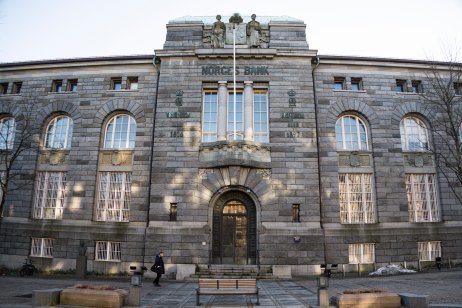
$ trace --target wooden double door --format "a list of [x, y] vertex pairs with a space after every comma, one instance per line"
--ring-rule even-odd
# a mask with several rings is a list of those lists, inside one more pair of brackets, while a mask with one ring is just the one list
[[214, 206], [212, 252], [213, 263], [218, 264], [236, 264], [240, 265], [251, 264], [255, 264], [256, 260], [256, 214], [254, 202], [250, 197], [240, 192], [230, 192], [219, 198]]

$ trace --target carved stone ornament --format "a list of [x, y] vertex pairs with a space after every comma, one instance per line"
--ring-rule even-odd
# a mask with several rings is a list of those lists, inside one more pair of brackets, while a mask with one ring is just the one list
[[40, 159], [40, 163], [43, 164], [47, 164], [55, 166], [59, 165], [63, 165], [67, 159], [68, 151], [63, 151], [53, 150], [51, 151], [46, 151], [42, 152]]
[[423, 155], [419, 154], [418, 154], [416, 155], [415, 156], [414, 163], [415, 167], [423, 167], [424, 165], [424, 159]]
[[225, 23], [224, 24], [221, 20], [221, 15], [217, 15], [216, 18], [216, 23], [215, 21], [212, 27], [212, 32], [210, 40], [213, 48], [224, 48], [226, 28]]
[[351, 168], [352, 167], [357, 167], [361, 166], [361, 162], [360, 160], [359, 153], [357, 152], [351, 152], [349, 158]]
[[178, 106], [182, 106], [183, 102], [183, 96], [184, 92], [181, 90], [176, 90], [175, 93], [176, 96], [175, 101], [175, 105]]
[[235, 13], [230, 17], [229, 22], [235, 24], [239, 24], [243, 22], [243, 20], [241, 16], [240, 17], [239, 13]]
[[133, 163], [132, 162], [133, 155], [131, 151], [102, 151], [100, 154], [100, 161], [101, 165], [106, 166], [129, 166]]
[[262, 176], [263, 179], [270, 179], [271, 175], [271, 169], [257, 169], [256, 172], [258, 175]]
[[201, 179], [205, 179], [204, 180], [208, 178], [208, 174], [213, 174], [214, 172], [214, 170], [212, 169], [199, 169], [199, 177], [200, 175]]

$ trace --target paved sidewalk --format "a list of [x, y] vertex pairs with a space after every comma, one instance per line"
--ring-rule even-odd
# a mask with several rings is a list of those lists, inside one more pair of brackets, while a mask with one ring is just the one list
[[[370, 287], [387, 289], [394, 292], [408, 292], [429, 295], [430, 303], [462, 304], [462, 269], [453, 271], [446, 271], [395, 276], [389, 277], [357, 277], [353, 278], [333, 277], [330, 281], [330, 296], [340, 293], [345, 289]], [[18, 277], [0, 276], [0, 307], [9, 307], [14, 308], [31, 307], [32, 299], [32, 289], [65, 288], [78, 283], [91, 284], [104, 284], [129, 290], [129, 278], [103, 279], [88, 279], [83, 281], [68, 277], [46, 277], [42, 276], [26, 277]], [[262, 280], [258, 283], [261, 291], [260, 300], [262, 307], [309, 307], [317, 303], [317, 290], [315, 277], [311, 277], [303, 279], [283, 280]], [[142, 298], [142, 307], [196, 307], [195, 289], [198, 283], [192, 282], [182, 282], [163, 280], [160, 288], [154, 287], [150, 279], [145, 279], [141, 290]], [[201, 307], [252, 307], [256, 300], [256, 296], [201, 296]]]

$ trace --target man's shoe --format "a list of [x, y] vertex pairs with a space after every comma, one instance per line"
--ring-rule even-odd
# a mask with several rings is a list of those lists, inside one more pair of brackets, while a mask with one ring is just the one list
[[161, 285], [159, 284], [155, 284], [156, 287], [161, 287]]

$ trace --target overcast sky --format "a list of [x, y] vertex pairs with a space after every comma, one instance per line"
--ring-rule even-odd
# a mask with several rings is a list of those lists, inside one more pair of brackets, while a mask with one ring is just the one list
[[246, 15], [273, 16], [287, 15], [303, 20], [307, 26], [307, 39], [311, 49], [317, 49], [319, 54], [394, 58], [447, 60], [442, 50], [462, 50], [462, 0], [316, 0], [227, 0], [202, 1], [196, 0], [75, 0], [0, 0], [0, 62], [15, 62], [20, 61], [121, 55], [151, 54], [163, 46], [168, 21], [185, 15], [200, 16], [230, 15], [235, 12]]

